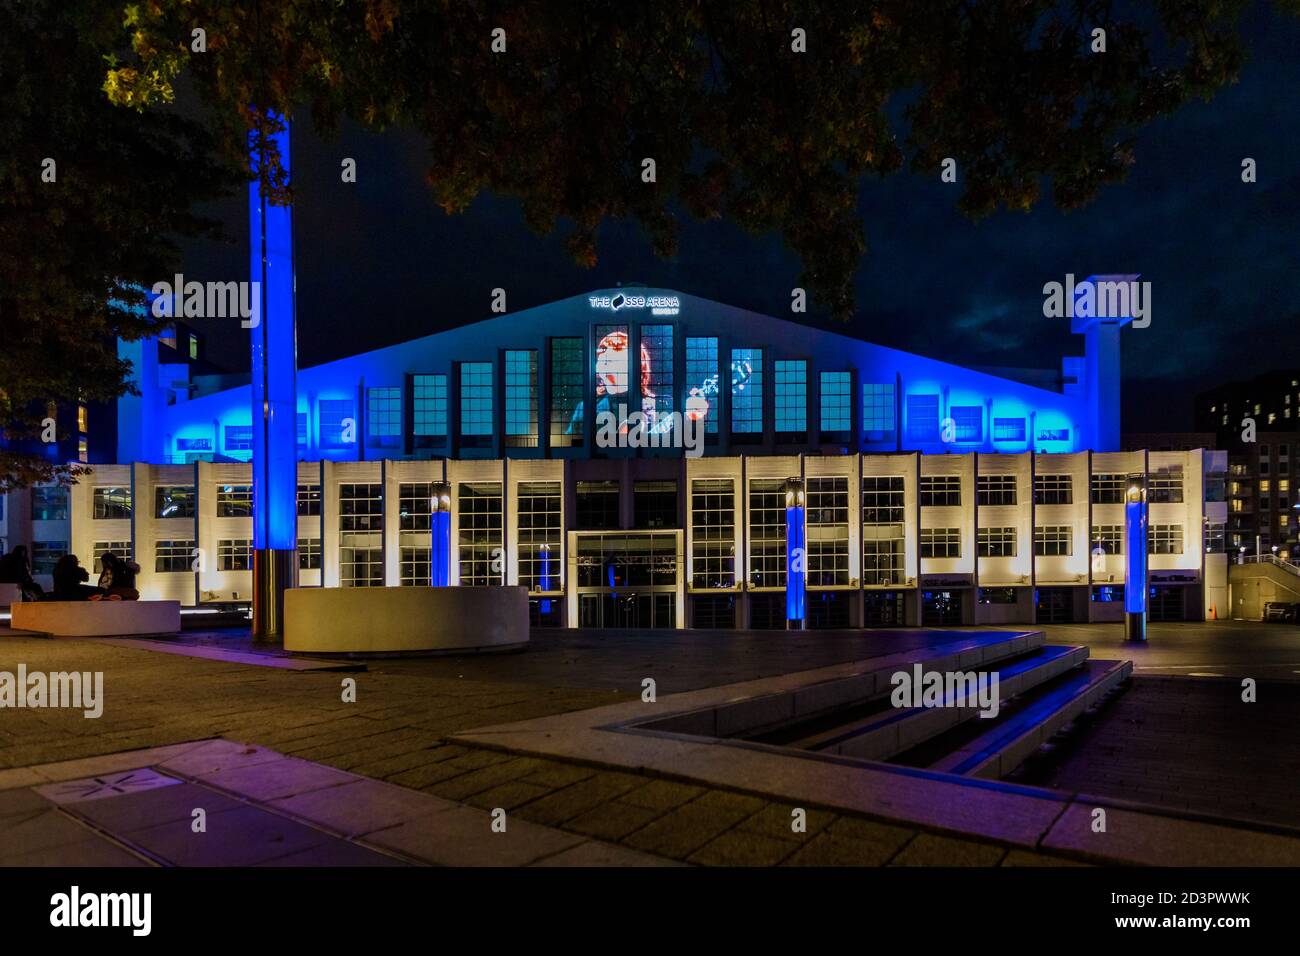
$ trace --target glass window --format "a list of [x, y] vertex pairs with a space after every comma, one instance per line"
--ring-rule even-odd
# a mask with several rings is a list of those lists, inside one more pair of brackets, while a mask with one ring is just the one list
[[216, 502], [216, 517], [251, 517], [252, 511], [252, 485], [224, 485], [218, 486]]
[[168, 539], [157, 541], [155, 547], [155, 571], [163, 573], [191, 572], [194, 568], [196, 544], [195, 539]]
[[219, 539], [218, 544], [218, 571], [250, 571], [252, 564], [252, 539]]
[[672, 480], [638, 481], [634, 483], [634, 526], [639, 529], [678, 528], [677, 493], [677, 482]]
[[735, 494], [732, 479], [696, 479], [691, 484], [692, 584], [694, 588], [730, 588], [735, 586]]
[[420, 544], [413, 540], [403, 542], [399, 549], [399, 577], [400, 585], [410, 587], [430, 585], [432, 580], [431, 571], [431, 547], [426, 544]]
[[653, 407], [655, 421], [672, 412], [675, 406], [674, 399], [675, 378], [673, 326], [669, 324], [656, 324], [640, 326], [643, 368], [643, 396], [646, 400], [645, 407]]
[[1072, 528], [1068, 526], [1040, 526], [1035, 528], [1035, 555], [1042, 556], [1068, 556], [1072, 554]]
[[445, 445], [448, 432], [448, 383], [446, 374], [417, 374], [412, 376], [413, 408], [413, 436], [417, 447], [441, 447]]
[[321, 516], [321, 490], [319, 484], [298, 484], [296, 490], [297, 516]]
[[1183, 475], [1180, 469], [1162, 469], [1151, 475], [1148, 490], [1148, 502], [1155, 503], [1183, 503]]
[[400, 387], [390, 386], [378, 386], [367, 389], [367, 431], [371, 445], [381, 447], [397, 447], [400, 443], [402, 424], [401, 407], [402, 403]]
[[39, 485], [31, 488], [32, 521], [54, 521], [67, 520], [69, 516], [68, 499], [68, 491], [66, 487], [54, 485]]
[[226, 425], [224, 429], [224, 449], [227, 453], [234, 452], [252, 452], [252, 425]]
[[619, 500], [619, 481], [577, 481], [576, 486], [576, 529], [583, 530], [617, 529], [621, 526]]
[[93, 518], [109, 520], [116, 519], [130, 519], [132, 515], [132, 497], [130, 488], [124, 487], [98, 487], [93, 490]]
[[133, 554], [133, 548], [131, 540], [96, 541], [92, 544], [92, 568], [103, 569], [100, 561], [104, 554], [111, 553], [122, 558], [131, 558]]
[[763, 430], [763, 349], [732, 349], [733, 377], [743, 378], [734, 385], [731, 400], [733, 441], [739, 435], [741, 441], [760, 441]]
[[807, 362], [802, 360], [777, 360], [774, 369], [776, 438], [780, 441], [806, 442], [807, 420]]
[[979, 475], [978, 480], [978, 504], [982, 506], [996, 506], [1015, 505], [1017, 501], [1017, 481], [1015, 475]]
[[1015, 527], [991, 527], [978, 529], [977, 553], [978, 557], [1015, 557], [1017, 553], [1017, 537]]
[[466, 586], [500, 585], [504, 583], [504, 573], [502, 487], [498, 481], [477, 483], [461, 483], [458, 487], [457, 505], [460, 584]]
[[1123, 555], [1124, 530], [1122, 525], [1115, 524], [1113, 525], [1093, 525], [1092, 530], [1092, 551], [1096, 552], [1099, 548], [1105, 555]]
[[1024, 418], [994, 418], [994, 442], [1024, 442], [1026, 438], [1026, 422]]
[[532, 591], [562, 591], [562, 486], [560, 482], [522, 482], [518, 487], [518, 582]]
[[931, 506], [959, 506], [961, 502], [960, 476], [923, 476], [920, 480], [920, 505], [924, 507]]
[[512, 447], [538, 447], [538, 432], [537, 352], [533, 350], [506, 350], [505, 355], [505, 445]]
[[862, 386], [863, 400], [863, 424], [867, 442], [878, 442], [893, 441], [895, 437], [895, 386], [891, 384], [867, 383]]
[[379, 483], [349, 483], [339, 485], [339, 537], [340, 585], [344, 587], [380, 587], [384, 585], [384, 567], [382, 529], [383, 525], [383, 486]]
[[33, 541], [31, 551], [31, 574], [36, 575], [51, 575], [58, 559], [68, 552], [68, 541]]
[[1176, 524], [1152, 525], [1149, 537], [1148, 553], [1158, 555], [1167, 555], [1182, 554], [1184, 550], [1183, 526]]
[[821, 372], [820, 377], [820, 428], [824, 440], [847, 440], [852, 429], [851, 412], [851, 372]]
[[551, 408], [550, 413], [550, 446], [555, 447], [582, 447], [585, 428], [583, 396], [584, 380], [583, 342], [581, 338], [553, 338], [550, 343]]
[[431, 509], [432, 482], [405, 482], [399, 484], [399, 531], [431, 531]]
[[923, 528], [920, 532], [920, 557], [925, 558], [959, 558], [961, 554], [961, 537], [959, 528], [937, 528], [927, 529]]
[[980, 406], [951, 406], [950, 415], [953, 421], [955, 442], [983, 442], [983, 415], [984, 409]]
[[383, 504], [382, 485], [378, 483], [351, 483], [339, 485], [339, 530], [345, 532], [382, 531], [383, 517]]
[[940, 441], [939, 398], [937, 394], [906, 395], [906, 433], [908, 442], [934, 443]]
[[714, 411], [717, 405], [719, 392], [719, 346], [717, 337], [687, 337], [685, 353], [686, 365], [686, 396], [684, 408], [687, 413], [704, 417], [706, 435], [716, 435], [718, 431], [717, 415]]
[[901, 524], [904, 519], [905, 498], [904, 493], [904, 480], [902, 476], [864, 476], [862, 480], [863, 490], [863, 499], [862, 503], [864, 524]]
[[469, 447], [490, 447], [493, 430], [493, 368], [491, 362], [468, 362], [460, 364], [460, 411], [461, 415], [460, 428], [462, 443]]
[[749, 482], [750, 564], [749, 580], [753, 588], [783, 588], [786, 583], [786, 525], [785, 482], [780, 479], [756, 479]]
[[1034, 503], [1038, 505], [1072, 504], [1072, 476], [1067, 474], [1034, 475]]
[[828, 587], [849, 584], [848, 485], [848, 479], [844, 477], [808, 478], [806, 483], [807, 557], [807, 584], [813, 587]]
[[320, 570], [322, 566], [322, 539], [318, 537], [297, 538], [297, 547], [300, 570]]
[[1124, 504], [1127, 482], [1125, 474], [1109, 473], [1099, 473], [1093, 475], [1091, 481], [1091, 496], [1093, 504]]
[[352, 401], [347, 399], [320, 399], [318, 403], [319, 437], [321, 448], [338, 450], [355, 441], [355, 421]]

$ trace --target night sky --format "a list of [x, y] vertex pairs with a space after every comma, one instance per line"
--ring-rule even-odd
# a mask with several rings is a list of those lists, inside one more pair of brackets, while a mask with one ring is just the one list
[[[957, 186], [909, 173], [863, 182], [859, 205], [869, 248], [856, 277], [857, 315], [847, 327], [815, 314], [798, 317], [812, 326], [839, 329], [868, 340], [973, 366], [1058, 367], [1061, 354], [1082, 353], [1082, 339], [1068, 335], [1068, 320], [1042, 317], [1042, 284], [1095, 273], [1139, 273], [1153, 284], [1151, 327], [1123, 331], [1124, 429], [1134, 431], [1191, 428], [1191, 395], [1201, 387], [1300, 363], [1300, 24], [1260, 5], [1242, 22], [1249, 55], [1239, 83], [1141, 131], [1130, 177], [1083, 209], [1061, 214], [1047, 200], [1031, 213], [1003, 212], [974, 224], [956, 210]], [[294, 128], [299, 365], [310, 365], [489, 317], [490, 289], [505, 287], [510, 312], [625, 281], [669, 288], [785, 317], [801, 265], [776, 236], [752, 236], [727, 223], [684, 223], [677, 259], [659, 261], [636, 225], [607, 222], [601, 231], [600, 263], [591, 270], [575, 267], [562, 246], [563, 231], [539, 238], [526, 228], [515, 201], [483, 196], [464, 215], [448, 216], [436, 207], [423, 179], [427, 160], [419, 135], [399, 131], [377, 136], [346, 127], [336, 139], [321, 140], [303, 119]], [[225, 221], [229, 242], [185, 245], [184, 272], [188, 280], [245, 278], [247, 205], [242, 196], [204, 211]], [[194, 323], [208, 332], [209, 358], [232, 368], [247, 368], [247, 339], [226, 323]], [[1259, 163], [1256, 184], [1241, 183], [1241, 160], [1249, 155]], [[341, 158], [357, 159], [358, 183], [340, 182]]]

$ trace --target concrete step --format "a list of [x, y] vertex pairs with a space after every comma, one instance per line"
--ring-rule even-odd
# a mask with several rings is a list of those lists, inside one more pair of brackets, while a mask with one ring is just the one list
[[1000, 716], [988, 730], [968, 740], [942, 758], [928, 764], [929, 769], [987, 779], [999, 779], [1010, 773], [1055, 734], [1087, 710], [1097, 705], [1132, 674], [1132, 661], [1089, 660], [1081, 667], [1031, 691], [1004, 717]]
[[[943, 706], [900, 708], [891, 707], [887, 696], [892, 687], [886, 681], [877, 711], [856, 720], [791, 741], [788, 745], [819, 752], [872, 760], [886, 760], [978, 716], [980, 710], [976, 702], [967, 703], [945, 698]], [[1000, 701], [1006, 701], [1082, 665], [1088, 659], [1087, 646], [1042, 645], [1025, 654], [987, 666], [969, 669], [998, 674]]]

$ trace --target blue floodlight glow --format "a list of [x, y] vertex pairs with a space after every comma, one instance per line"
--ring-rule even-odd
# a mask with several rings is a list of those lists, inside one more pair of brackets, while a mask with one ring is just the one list
[[1147, 508], [1144, 500], [1127, 500], [1125, 506], [1125, 549], [1125, 611], [1131, 613], [1145, 613], [1147, 605]]
[[[549, 545], [543, 543], [539, 550], [539, 583], [541, 591], [549, 591], [553, 589], [552, 573], [551, 569], [552, 561]], [[539, 603], [540, 612], [544, 614], [551, 611], [551, 599], [542, 599]]]
[[795, 504], [786, 508], [787, 535], [786, 578], [786, 618], [790, 621], [803, 621], [805, 614], [806, 580], [803, 572], [805, 547], [805, 521], [804, 506]]
[[450, 585], [451, 523], [451, 515], [449, 510], [435, 510], [431, 515], [431, 530], [432, 534], [431, 551], [431, 586], [445, 587]]
[[[251, 155], [255, 179], [249, 183], [250, 247], [250, 280], [260, 284], [256, 298], [259, 313], [251, 318], [251, 383], [253, 506], [253, 547], [257, 549], [294, 550], [297, 542], [296, 347], [291, 208], [273, 205], [262, 196], [257, 174], [259, 156]], [[286, 174], [290, 171], [290, 138], [287, 120], [284, 129], [274, 136]]]

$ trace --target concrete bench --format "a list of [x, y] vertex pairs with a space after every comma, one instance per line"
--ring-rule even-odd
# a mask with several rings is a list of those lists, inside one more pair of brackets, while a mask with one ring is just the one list
[[74, 637], [173, 634], [181, 631], [180, 603], [176, 601], [47, 601], [15, 603], [12, 607], [11, 628], [20, 630]]
[[522, 586], [485, 587], [294, 588], [285, 593], [284, 649], [289, 652], [378, 654], [429, 653], [480, 653], [524, 648], [529, 640], [528, 591]]
[[8, 583], [0, 583], [0, 607], [8, 607], [22, 602], [22, 596], [20, 586], [16, 584]]

